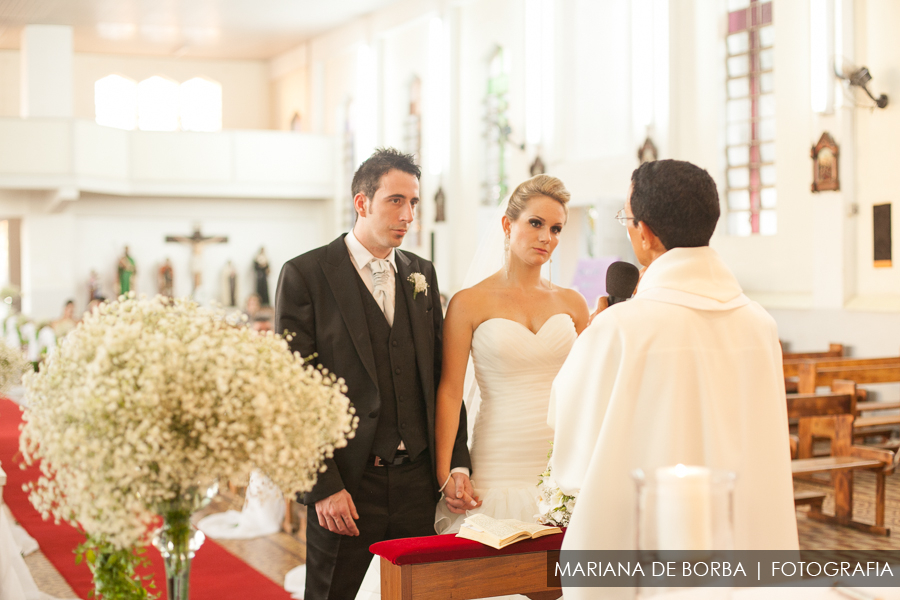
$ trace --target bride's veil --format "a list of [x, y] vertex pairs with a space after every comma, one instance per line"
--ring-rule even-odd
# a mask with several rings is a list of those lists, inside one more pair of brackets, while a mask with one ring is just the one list
[[[505, 237], [501, 224], [501, 218], [506, 213], [510, 198], [508, 196], [491, 215], [487, 231], [483, 234], [463, 282], [462, 289], [470, 288], [492, 275], [504, 267]], [[467, 412], [468, 438], [470, 448], [472, 443], [474, 426], [481, 401], [481, 395], [475, 375], [473, 361], [470, 353], [467, 366], [464, 385], [464, 400]]]

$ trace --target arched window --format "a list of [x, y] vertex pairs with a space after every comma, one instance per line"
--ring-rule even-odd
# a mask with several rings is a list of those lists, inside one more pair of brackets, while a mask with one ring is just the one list
[[129, 130], [135, 129], [137, 119], [137, 85], [134, 81], [118, 75], [113, 74], [102, 78], [95, 82], [95, 108], [96, 122], [101, 125]]
[[181, 129], [187, 131], [202, 131], [207, 132], [218, 131], [222, 129], [222, 88], [219, 83], [200, 77], [196, 77], [182, 83], [179, 90], [179, 98]]
[[143, 81], [138, 84], [138, 125], [141, 130], [154, 131], [176, 131], [179, 126], [179, 85], [174, 81], [158, 76], [154, 76]]

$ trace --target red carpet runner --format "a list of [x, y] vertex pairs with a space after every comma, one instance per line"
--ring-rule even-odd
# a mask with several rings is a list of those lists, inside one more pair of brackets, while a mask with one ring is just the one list
[[[92, 589], [90, 572], [85, 564], [75, 566], [73, 550], [84, 538], [73, 528], [66, 524], [54, 525], [52, 521], [44, 521], [28, 500], [22, 489], [22, 484], [38, 479], [38, 469], [21, 470], [18, 443], [21, 412], [17, 404], [7, 399], [0, 397], [0, 460], [8, 480], [2, 496], [17, 521], [37, 540], [43, 553], [62, 575], [79, 597], [86, 599], [88, 592]], [[269, 599], [287, 600], [291, 596], [279, 586], [208, 538], [192, 562], [190, 593], [192, 600]], [[166, 599], [164, 567], [159, 553], [153, 548], [148, 548], [148, 555], [152, 562], [152, 571], [158, 590], [162, 591], [162, 598]]]

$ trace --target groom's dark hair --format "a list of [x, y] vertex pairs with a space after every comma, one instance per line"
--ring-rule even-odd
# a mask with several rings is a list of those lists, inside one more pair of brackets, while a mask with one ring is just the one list
[[421, 176], [421, 170], [412, 155], [405, 154], [393, 148], [378, 148], [372, 155], [361, 164], [354, 175], [351, 186], [351, 193], [354, 198], [359, 193], [364, 194], [369, 200], [373, 199], [376, 192], [380, 185], [381, 178], [390, 171], [395, 169], [413, 175], [419, 180]]

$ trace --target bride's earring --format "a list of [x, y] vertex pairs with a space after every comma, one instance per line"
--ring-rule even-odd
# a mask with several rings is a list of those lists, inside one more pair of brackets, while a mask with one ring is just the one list
[[553, 261], [552, 260], [552, 255], [549, 261], [549, 279], [550, 287], [551, 291], [553, 289], [552, 274], [552, 265]]
[[506, 234], [504, 242], [504, 265], [506, 273], [507, 279], [509, 279], [509, 269], [510, 257], [509, 259], [510, 251], [510, 238], [508, 234]]

